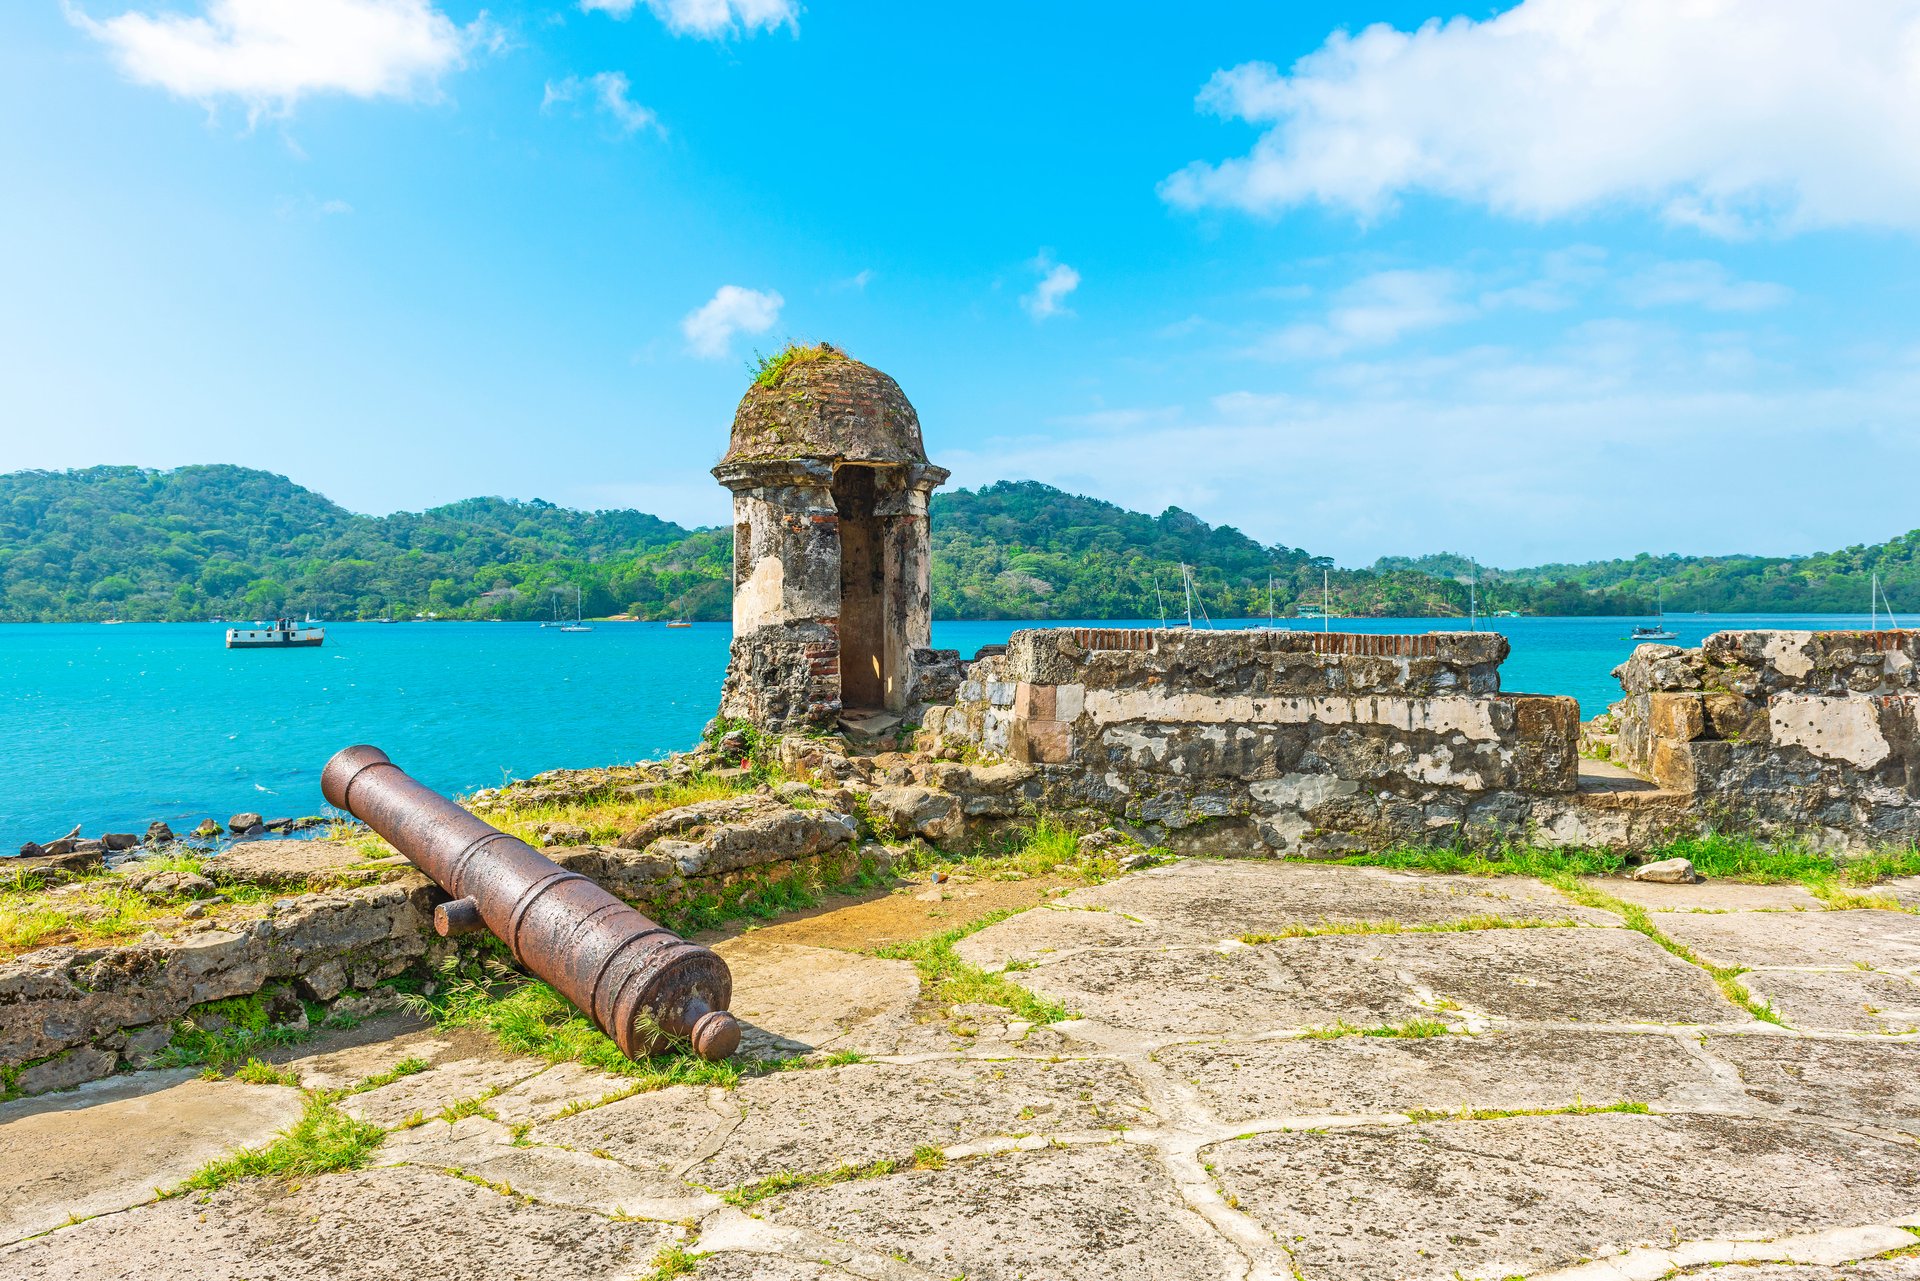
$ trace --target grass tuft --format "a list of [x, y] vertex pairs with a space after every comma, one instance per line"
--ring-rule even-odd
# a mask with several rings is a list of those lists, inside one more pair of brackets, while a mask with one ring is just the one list
[[825, 360], [844, 360], [849, 358], [844, 352], [830, 343], [804, 344], [790, 342], [771, 355], [762, 355], [756, 351], [754, 359], [749, 363], [753, 386], [771, 388], [778, 387], [794, 366]]
[[425, 1060], [414, 1056], [410, 1056], [401, 1060], [388, 1070], [368, 1077], [356, 1084], [348, 1093], [353, 1094], [361, 1093], [376, 1089], [408, 1076], [426, 1071], [431, 1065]]
[[912, 962], [921, 977], [924, 995], [943, 1005], [978, 1003], [1000, 1006], [1035, 1024], [1058, 1022], [1071, 1016], [1062, 1003], [1041, 996], [1003, 977], [962, 960], [954, 951], [954, 945], [966, 937], [1016, 914], [1018, 909], [1005, 909], [987, 914], [970, 923], [928, 938], [887, 945], [873, 950], [872, 956]]
[[1342, 1020], [1331, 1025], [1311, 1028], [1301, 1034], [1302, 1039], [1329, 1040], [1354, 1036], [1376, 1038], [1427, 1039], [1449, 1035], [1455, 1031], [1448, 1025], [1436, 1020], [1416, 1018], [1403, 1023], [1368, 1027], [1358, 1026]]
[[298, 1078], [294, 1073], [275, 1067], [256, 1058], [250, 1058], [234, 1075], [234, 1079], [251, 1084], [295, 1086], [299, 1084]]
[[1408, 924], [1392, 919], [1353, 921], [1321, 921], [1316, 923], [1291, 925], [1275, 933], [1252, 933], [1240, 935], [1239, 941], [1252, 946], [1281, 940], [1336, 935], [1470, 932], [1505, 929], [1548, 928], [1572, 928], [1578, 924], [1570, 919], [1510, 918], [1489, 914], [1477, 914], [1453, 920]]
[[846, 1182], [883, 1177], [910, 1167], [907, 1163], [886, 1157], [860, 1166], [848, 1163], [826, 1171], [807, 1173], [780, 1171], [753, 1182], [728, 1189], [720, 1194], [723, 1200], [738, 1207], [746, 1208], [785, 1192], [804, 1187], [828, 1186]]
[[211, 1162], [170, 1192], [213, 1191], [239, 1178], [272, 1176], [296, 1178], [363, 1166], [385, 1137], [381, 1127], [353, 1119], [322, 1095], [311, 1094], [302, 1119], [262, 1148], [241, 1151]]
[[634, 1080], [641, 1091], [681, 1084], [734, 1087], [744, 1070], [732, 1061], [710, 1063], [682, 1050], [635, 1061], [627, 1058], [606, 1035], [549, 985], [514, 974], [491, 983], [457, 976], [450, 967], [436, 997], [410, 996], [403, 999], [410, 1009], [441, 1027], [478, 1027], [490, 1032], [506, 1050], [537, 1056], [552, 1062], [571, 1061]]
[[1404, 1114], [1417, 1123], [1444, 1121], [1478, 1121], [1537, 1116], [1588, 1115], [1618, 1113], [1641, 1115], [1649, 1114], [1649, 1108], [1645, 1103], [1633, 1101], [1621, 1101], [1603, 1105], [1576, 1104], [1555, 1108], [1517, 1109], [1489, 1109], [1465, 1107], [1452, 1111], [1410, 1110]]
[[668, 1281], [693, 1275], [703, 1255], [677, 1245], [663, 1249], [652, 1259], [652, 1270], [641, 1281]]

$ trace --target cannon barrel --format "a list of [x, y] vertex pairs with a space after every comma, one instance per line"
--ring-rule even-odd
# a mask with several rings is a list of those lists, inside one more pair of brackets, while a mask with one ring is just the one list
[[702, 1059], [723, 1060], [739, 1046], [740, 1026], [728, 1009], [732, 978], [724, 961], [709, 949], [683, 940], [579, 874], [565, 870], [523, 842], [495, 828], [405, 774], [378, 748], [361, 744], [338, 752], [324, 768], [321, 787], [328, 802], [367, 823], [453, 898], [435, 909], [434, 926], [443, 937], [486, 928], [503, 941], [520, 963], [583, 1010], [632, 1059], [666, 1048], [667, 1038], [683, 1038]]

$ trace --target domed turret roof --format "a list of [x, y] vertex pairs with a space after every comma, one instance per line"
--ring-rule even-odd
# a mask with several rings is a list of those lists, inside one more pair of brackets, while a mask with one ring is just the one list
[[927, 462], [917, 414], [893, 378], [824, 343], [814, 347], [791, 347], [767, 362], [737, 408], [729, 448], [720, 465], [801, 459], [883, 464], [910, 464]]

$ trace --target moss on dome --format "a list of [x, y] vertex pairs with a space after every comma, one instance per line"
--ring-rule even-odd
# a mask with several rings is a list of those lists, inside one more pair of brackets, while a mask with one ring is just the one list
[[808, 346], [790, 345], [772, 356], [757, 360], [754, 379], [736, 410], [729, 449], [721, 465], [803, 459], [903, 466], [927, 461], [917, 414], [894, 379], [825, 342]]

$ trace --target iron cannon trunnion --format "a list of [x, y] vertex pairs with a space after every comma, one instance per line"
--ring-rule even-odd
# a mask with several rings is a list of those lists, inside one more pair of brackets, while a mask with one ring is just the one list
[[632, 1059], [662, 1050], [674, 1038], [685, 1039], [704, 1060], [723, 1060], [738, 1047], [741, 1026], [729, 1011], [732, 978], [724, 961], [708, 948], [687, 942], [582, 876], [560, 867], [529, 845], [497, 829], [409, 777], [378, 748], [362, 744], [341, 750], [327, 763], [320, 781], [327, 801], [369, 825], [452, 897], [435, 909], [435, 930], [444, 937], [487, 929], [506, 944], [516, 960], [579, 1007]]

